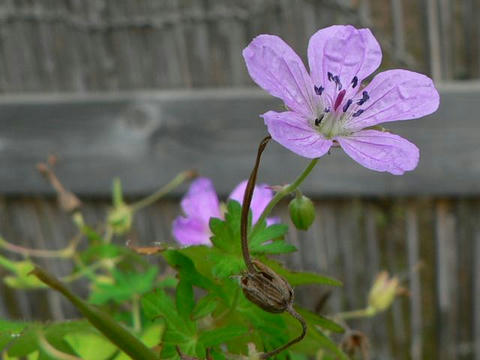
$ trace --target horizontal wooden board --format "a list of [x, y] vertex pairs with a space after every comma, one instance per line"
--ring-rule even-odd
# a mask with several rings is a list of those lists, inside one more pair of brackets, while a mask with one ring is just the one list
[[[134, 196], [148, 193], [168, 181], [177, 173], [185, 169], [196, 168], [203, 175], [212, 177], [219, 192], [226, 195], [240, 180], [247, 178], [253, 164], [258, 142], [268, 133], [259, 114], [271, 109], [282, 109], [279, 102], [261, 91], [254, 89], [214, 89], [216, 90], [140, 92], [107, 94], [71, 95], [66, 94], [5, 96], [0, 98], [0, 193], [7, 194], [31, 193], [36, 194], [49, 194], [52, 190], [35, 171], [35, 164], [51, 154], [58, 155], [57, 173], [66, 186], [78, 194], [100, 196], [108, 194], [113, 176], [121, 177], [126, 193]], [[440, 86], [442, 98], [438, 112], [424, 119], [387, 124], [388, 128], [409, 139], [421, 148], [421, 160], [417, 169], [403, 176], [395, 176], [368, 170], [355, 163], [340, 150], [322, 158], [314, 172], [305, 182], [304, 189], [315, 196], [332, 195], [441, 195], [480, 194], [480, 123], [477, 112], [480, 99], [480, 85], [473, 83]], [[273, 143], [266, 151], [259, 175], [260, 181], [271, 183], [286, 183], [292, 180], [308, 161]]]

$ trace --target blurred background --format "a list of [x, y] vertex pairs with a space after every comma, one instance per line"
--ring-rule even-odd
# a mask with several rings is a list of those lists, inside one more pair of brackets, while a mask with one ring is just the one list
[[[254, 36], [263, 33], [278, 34], [305, 59], [308, 39], [319, 28], [334, 24], [350, 24], [371, 29], [383, 47], [383, 68], [404, 68], [426, 73], [434, 79], [442, 97], [439, 111], [424, 119], [387, 126], [418, 145], [421, 150], [421, 163], [415, 171], [400, 177], [372, 172], [354, 163], [338, 150], [323, 158], [302, 189], [315, 200], [318, 211], [314, 226], [306, 232], [289, 231], [289, 240], [301, 250], [284, 259], [292, 268], [322, 272], [343, 280], [345, 286], [329, 295], [319, 286], [298, 290], [299, 301], [322, 314], [364, 308], [372, 281], [382, 268], [400, 277], [411, 294], [397, 300], [391, 310], [372, 319], [350, 322], [351, 327], [364, 332], [370, 338], [372, 359], [480, 359], [480, 121], [478, 114], [480, 99], [480, 4], [479, 0], [19, 0], [0, 0], [0, 235], [14, 244], [34, 248], [57, 249], [65, 246], [76, 231], [68, 216], [57, 207], [53, 190], [34, 167], [53, 153], [58, 159], [55, 171], [64, 185], [82, 198], [87, 221], [94, 224], [102, 220], [109, 204], [112, 177], [119, 176], [129, 199], [149, 194], [184, 169], [196, 168], [201, 174], [212, 178], [219, 193], [225, 197], [251, 171], [258, 142], [267, 134], [259, 114], [282, 105], [256, 87], [249, 78], [240, 52]], [[29, 292], [13, 290], [0, 283], [0, 317], [15, 319], [63, 319], [77, 315], [56, 293], [41, 291]], [[188, 187], [184, 186], [167, 198], [137, 214], [130, 238], [140, 244], [173, 241], [170, 231], [171, 221], [180, 213], [178, 199]], [[260, 181], [275, 185], [291, 181], [307, 162], [274, 143], [267, 150], [259, 175]], [[72, 271], [65, 262], [38, 261], [59, 276]], [[276, 212], [289, 222], [285, 203]]]

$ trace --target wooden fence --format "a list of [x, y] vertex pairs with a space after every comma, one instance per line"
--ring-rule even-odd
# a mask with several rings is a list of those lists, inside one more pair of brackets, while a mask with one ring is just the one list
[[[280, 34], [305, 59], [307, 40], [316, 29], [338, 22], [371, 27], [381, 42], [384, 53], [383, 68], [402, 67], [429, 73], [439, 82], [480, 77], [480, 27], [475, 20], [479, 18], [480, 6], [477, 0], [393, 0], [389, 1], [343, 0], [227, 0], [223, 1], [173, 0], [48, 0], [30, 1], [0, 0], [0, 92], [5, 93], [0, 99], [0, 235], [13, 242], [32, 247], [62, 248], [75, 231], [69, 220], [56, 206], [49, 187], [34, 170], [35, 164], [54, 152], [59, 158], [57, 173], [66, 185], [84, 198], [87, 221], [97, 222], [103, 217], [112, 178], [119, 175], [130, 198], [143, 195], [169, 180], [176, 172], [193, 167], [212, 177], [219, 192], [225, 195], [250, 172], [256, 145], [266, 132], [259, 114], [280, 104], [258, 90], [244, 87], [252, 84], [244, 67], [240, 51], [258, 33]], [[312, 229], [304, 233], [291, 230], [288, 237], [301, 251], [284, 259], [293, 267], [328, 273], [345, 281], [345, 287], [334, 291], [324, 311], [329, 312], [363, 307], [372, 279], [381, 268], [402, 275], [412, 295], [397, 301], [392, 310], [374, 319], [352, 323], [352, 327], [364, 330], [370, 337], [374, 359], [480, 359], [480, 125], [477, 114], [480, 85], [474, 82], [440, 84], [441, 110], [425, 119], [388, 126], [417, 144], [422, 151], [419, 169], [400, 178], [365, 170], [338, 151], [324, 158], [303, 189], [315, 198], [318, 216]], [[0, 284], [0, 317], [58, 319], [75, 315], [69, 305], [52, 292], [39, 291], [32, 294], [11, 290]], [[186, 187], [170, 198], [142, 211], [135, 220], [134, 235], [140, 242], [171, 241], [170, 224], [179, 211], [176, 199]], [[261, 180], [270, 183], [289, 182], [305, 162], [274, 143], [268, 149], [260, 173]], [[325, 289], [313, 287], [300, 291], [301, 301], [314, 310]], [[43, 264], [57, 274], [67, 274], [70, 268], [61, 262]], [[285, 203], [277, 212], [287, 221]]]

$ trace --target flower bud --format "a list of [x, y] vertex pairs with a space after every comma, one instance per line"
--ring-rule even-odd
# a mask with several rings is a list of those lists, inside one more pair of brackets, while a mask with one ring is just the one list
[[399, 282], [398, 278], [395, 277], [389, 278], [388, 272], [384, 271], [377, 275], [377, 277], [371, 289], [369, 294], [368, 301], [369, 307], [375, 311], [375, 313], [381, 312], [385, 310], [390, 307], [393, 302], [395, 297], [400, 289]]
[[293, 289], [285, 279], [277, 274], [267, 266], [258, 261], [254, 260], [252, 262], [256, 268], [256, 272], [249, 272], [243, 275], [241, 279], [241, 284], [243, 292], [247, 299], [260, 307], [267, 312], [276, 313], [280, 313], [286, 310], [293, 303], [294, 297]]
[[312, 224], [315, 218], [315, 211], [314, 206], [312, 202], [309, 198], [305, 196], [300, 193], [297, 193], [297, 196], [290, 202], [289, 207], [290, 218], [297, 229], [302, 230], [307, 230]]
[[132, 224], [132, 220], [133, 216], [131, 208], [125, 204], [120, 204], [115, 207], [109, 212], [108, 217], [108, 223], [111, 227], [114, 233], [120, 235], [124, 234], [130, 230]]

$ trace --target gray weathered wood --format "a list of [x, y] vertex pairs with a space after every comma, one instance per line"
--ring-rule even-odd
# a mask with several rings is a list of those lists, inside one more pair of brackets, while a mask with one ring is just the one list
[[[109, 193], [112, 177], [119, 176], [123, 182], [126, 193], [132, 195], [144, 194], [167, 182], [178, 172], [190, 168], [197, 168], [202, 175], [213, 177], [218, 191], [225, 194], [240, 180], [245, 178], [251, 169], [257, 143], [267, 133], [259, 114], [271, 109], [281, 110], [281, 104], [263, 92], [252, 89], [239, 90], [225, 89], [196, 92], [182, 91], [175, 92], [106, 94], [87, 96], [54, 95], [48, 96], [7, 96], [0, 99], [0, 193], [50, 193], [50, 187], [35, 173], [34, 165], [52, 153], [59, 156], [58, 175], [67, 187], [80, 194], [104, 195]], [[442, 97], [439, 111], [425, 119], [386, 124], [388, 127], [416, 144], [421, 150], [421, 162], [416, 170], [401, 177], [370, 171], [357, 164], [338, 149], [334, 149], [331, 155], [322, 158], [317, 169], [305, 183], [305, 190], [315, 195], [356, 194], [480, 194], [480, 177], [478, 137], [480, 125], [475, 115], [480, 97], [480, 84], [468, 84], [461, 86], [440, 86]], [[260, 171], [260, 178], [268, 182], [289, 182], [306, 165], [307, 161], [274, 143], [267, 150]]]

